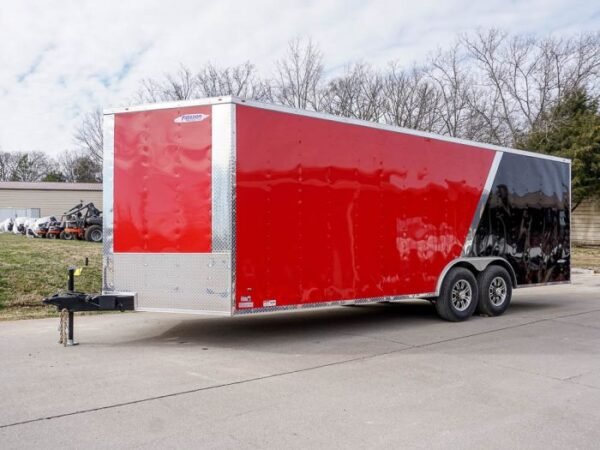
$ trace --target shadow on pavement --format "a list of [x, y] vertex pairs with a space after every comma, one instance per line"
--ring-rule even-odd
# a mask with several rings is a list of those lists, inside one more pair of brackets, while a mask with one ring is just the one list
[[[312, 310], [255, 315], [227, 318], [220, 317], [187, 319], [179, 322], [162, 334], [147, 338], [128, 342], [128, 344], [190, 344], [208, 347], [233, 347], [237, 349], [280, 346], [299, 341], [310, 342], [338, 340], [350, 335], [373, 334], [389, 331], [397, 332], [404, 327], [408, 333], [418, 327], [426, 327], [436, 334], [441, 334], [448, 327], [468, 327], [470, 321], [483, 319], [476, 316], [469, 321], [462, 323], [451, 324], [438, 318], [434, 306], [425, 300], [406, 302], [329, 308], [320, 310]], [[541, 312], [556, 305], [550, 303], [517, 301], [505, 315], [513, 313], [521, 314], [536, 310]], [[489, 329], [497, 328], [492, 321]], [[495, 320], [491, 318], [483, 320]]]

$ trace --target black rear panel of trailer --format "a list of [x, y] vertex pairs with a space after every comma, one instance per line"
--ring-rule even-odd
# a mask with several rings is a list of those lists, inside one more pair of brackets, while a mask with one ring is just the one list
[[570, 164], [563, 162], [509, 153], [505, 153], [500, 164], [485, 208], [477, 229], [470, 256], [504, 256], [515, 270], [518, 285], [524, 285], [570, 281]]

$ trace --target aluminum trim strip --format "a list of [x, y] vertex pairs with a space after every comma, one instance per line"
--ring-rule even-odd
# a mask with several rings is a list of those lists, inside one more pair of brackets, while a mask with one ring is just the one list
[[231, 233], [231, 255], [230, 259], [231, 263], [231, 315], [235, 314], [236, 308], [236, 263], [237, 257], [236, 214], [236, 207], [237, 203], [236, 196], [237, 147], [237, 122], [236, 105], [232, 105], [231, 111], [230, 146], [230, 166], [229, 182], [231, 199], [230, 206], [230, 213], [231, 217], [230, 221]]
[[153, 312], [162, 313], [185, 314], [201, 315], [218, 316], [229, 317], [232, 315], [228, 312], [216, 311], [204, 310], [200, 311], [196, 310], [174, 309], [164, 308], [152, 308], [144, 307], [138, 308], [136, 307], [135, 311], [140, 312]]
[[114, 201], [114, 145], [115, 123], [115, 116], [111, 114], [103, 116], [103, 285], [103, 292], [112, 292], [114, 289], [114, 253], [113, 255], [114, 225], [113, 209]]
[[279, 306], [270, 307], [239, 309], [233, 311], [232, 315], [245, 315], [257, 313], [276, 312], [290, 311], [299, 310], [348, 305], [356, 305], [380, 302], [393, 302], [403, 300], [424, 298], [437, 296], [435, 293], [421, 293], [417, 294], [414, 294], [398, 296], [388, 296], [334, 301], [324, 302], [315, 302], [303, 304]]
[[135, 252], [121, 252], [115, 253], [118, 255], [130, 255], [149, 256], [155, 255], [170, 256], [203, 255], [211, 256], [216, 257], [228, 257], [230, 252], [220, 251], [222, 252], [202, 253], [199, 252], [191, 253], [163, 252], [159, 253]]
[[224, 251], [230, 252], [232, 248], [231, 210], [232, 206], [231, 181], [230, 176], [232, 168], [231, 154], [232, 150], [232, 118], [234, 107], [231, 103], [212, 106], [212, 192], [212, 252]]
[[572, 165], [570, 161], [569, 164], [569, 221], [569, 282], [572, 278], [572, 220]]
[[525, 284], [516, 286], [515, 288], [520, 289], [534, 287], [552, 286], [555, 285], [567, 285], [572, 284], [572, 280], [566, 280], [568, 281], [547, 282], [543, 283]]
[[475, 211], [463, 248], [462, 256], [468, 256], [471, 251], [474, 238], [486, 205], [490, 195], [493, 183], [496, 177], [503, 154], [502, 152], [496, 152], [491, 166], [478, 204]]

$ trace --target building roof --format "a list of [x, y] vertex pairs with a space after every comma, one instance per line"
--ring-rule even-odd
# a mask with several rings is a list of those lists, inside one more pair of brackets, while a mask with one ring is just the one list
[[64, 191], [102, 191], [102, 183], [74, 183], [52, 182], [0, 182], [0, 190], [41, 190]]

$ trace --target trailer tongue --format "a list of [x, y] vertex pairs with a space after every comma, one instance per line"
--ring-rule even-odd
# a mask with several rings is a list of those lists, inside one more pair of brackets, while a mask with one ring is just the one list
[[74, 312], [87, 311], [119, 311], [134, 310], [134, 295], [130, 294], [88, 294], [75, 291], [74, 282], [74, 278], [80, 269], [73, 267], [69, 267], [68, 272], [68, 276], [67, 291], [55, 294], [50, 297], [44, 299], [43, 303], [47, 305], [55, 306], [61, 314], [60, 337], [59, 342], [65, 346], [78, 345], [74, 340]]

